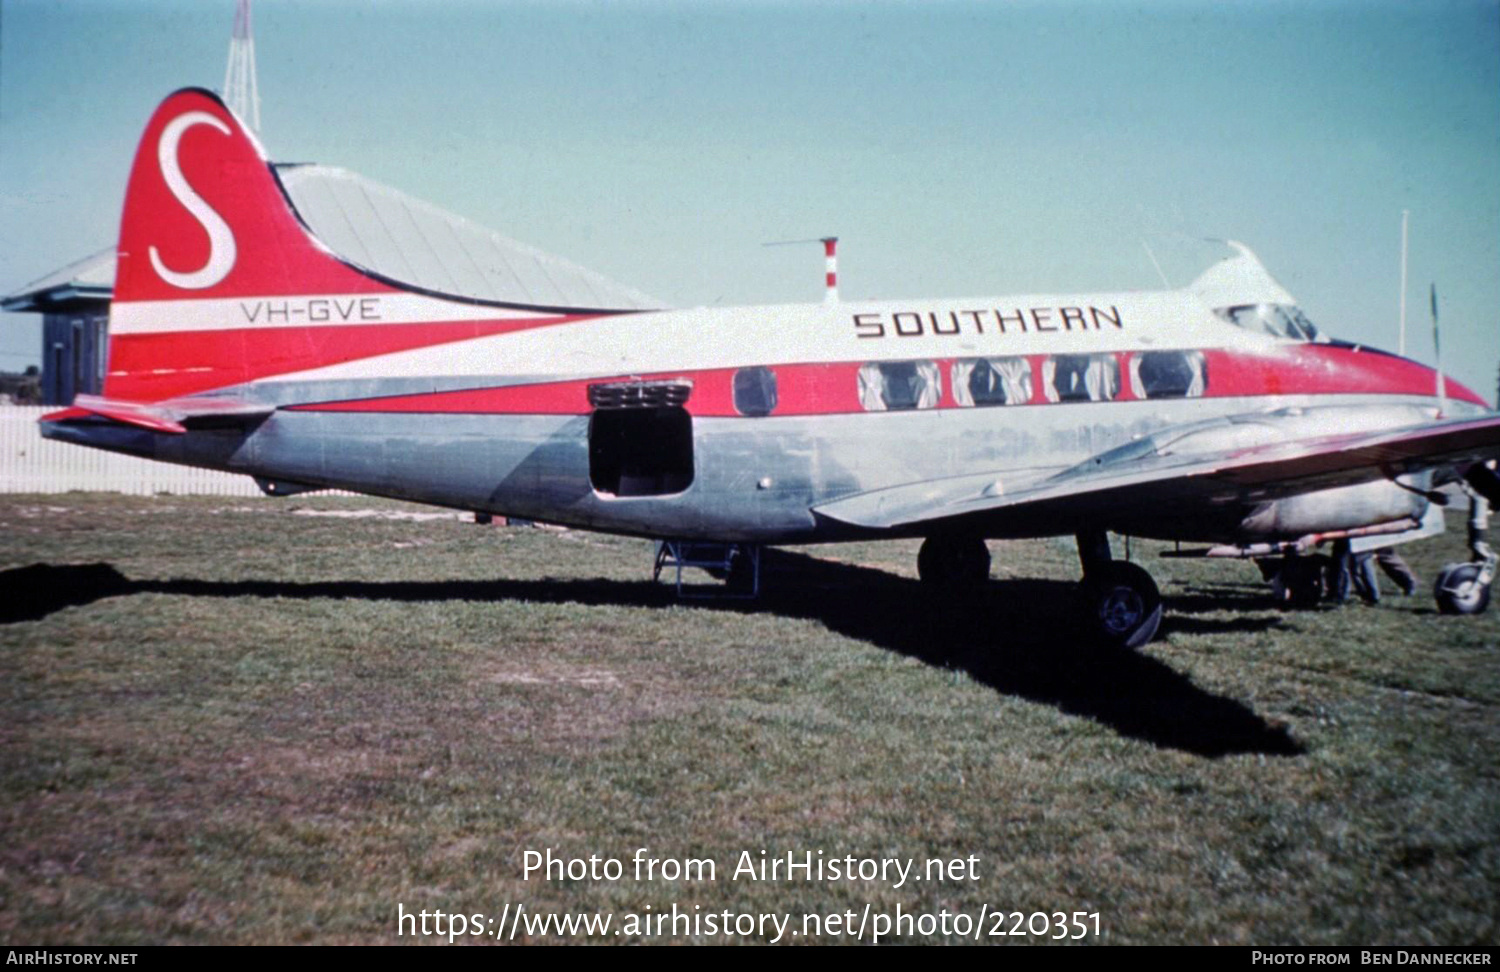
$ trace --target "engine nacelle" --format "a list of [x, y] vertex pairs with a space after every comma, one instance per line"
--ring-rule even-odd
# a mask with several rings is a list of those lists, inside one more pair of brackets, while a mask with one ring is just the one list
[[1420, 522], [1431, 502], [1424, 495], [1387, 479], [1293, 496], [1260, 504], [1240, 522], [1241, 539], [1246, 542], [1284, 540], [1294, 540], [1312, 534], [1357, 529], [1409, 518]]
[[[1124, 534], [1165, 540], [1243, 544], [1302, 540], [1312, 535], [1420, 521], [1428, 509], [1432, 472], [1402, 475], [1398, 482], [1385, 479], [1272, 499], [1202, 504], [1186, 508], [1133, 508], [1110, 520], [1110, 529]], [[1417, 425], [1432, 419], [1431, 411], [1412, 405], [1384, 406], [1330, 406], [1304, 409], [1292, 408], [1258, 414], [1211, 419], [1185, 427], [1172, 427], [1095, 456], [1069, 472], [1090, 477], [1113, 466], [1124, 472], [1143, 461], [1231, 456], [1284, 443]], [[1246, 490], [1247, 497], [1276, 495], [1272, 492]]]

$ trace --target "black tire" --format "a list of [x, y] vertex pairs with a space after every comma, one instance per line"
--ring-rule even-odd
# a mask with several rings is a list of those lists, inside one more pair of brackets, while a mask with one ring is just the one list
[[729, 592], [736, 594], [748, 595], [756, 592], [756, 567], [751, 554], [742, 548], [736, 547], [730, 559], [729, 570], [720, 572]]
[[935, 535], [924, 540], [918, 556], [918, 574], [924, 585], [935, 592], [952, 593], [973, 592], [983, 587], [990, 577], [991, 559], [987, 545], [981, 537], [969, 535]]
[[1434, 595], [1439, 611], [1444, 614], [1457, 615], [1468, 615], [1482, 613], [1490, 603], [1491, 585], [1479, 585], [1477, 581], [1484, 565], [1476, 563], [1460, 563], [1445, 566], [1438, 576], [1434, 588]]
[[1317, 607], [1324, 595], [1324, 573], [1321, 564], [1314, 558], [1287, 558], [1282, 574], [1282, 582], [1285, 588], [1287, 601], [1291, 607], [1299, 609], [1309, 609]]
[[1159, 590], [1148, 572], [1130, 562], [1114, 561], [1099, 567], [1084, 578], [1082, 587], [1089, 615], [1090, 628], [1106, 646], [1135, 649], [1147, 644], [1156, 635], [1162, 616], [1162, 605]]

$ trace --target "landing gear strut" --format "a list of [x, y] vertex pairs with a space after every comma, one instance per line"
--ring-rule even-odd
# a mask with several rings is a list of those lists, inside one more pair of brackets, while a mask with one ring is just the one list
[[1439, 574], [1433, 591], [1440, 612], [1446, 614], [1475, 614], [1483, 612], [1488, 605], [1497, 564], [1500, 559], [1485, 540], [1491, 506], [1500, 504], [1500, 477], [1485, 463], [1476, 463], [1465, 473], [1465, 487], [1471, 502], [1468, 530], [1471, 562], [1447, 564]]
[[1161, 622], [1162, 608], [1159, 590], [1149, 573], [1135, 564], [1113, 560], [1106, 535], [1101, 530], [1077, 535], [1078, 547], [1084, 571], [1081, 588], [1093, 633], [1109, 646], [1133, 649], [1148, 643], [1154, 636]]
[[971, 593], [981, 588], [989, 579], [991, 560], [984, 538], [976, 535], [962, 534], [936, 534], [926, 539], [921, 546], [918, 557], [918, 573], [923, 585], [934, 591], [944, 593]]

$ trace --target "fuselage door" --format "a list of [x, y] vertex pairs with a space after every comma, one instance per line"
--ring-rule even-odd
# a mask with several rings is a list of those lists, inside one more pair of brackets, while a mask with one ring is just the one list
[[589, 428], [589, 470], [591, 486], [604, 497], [619, 498], [669, 495], [684, 492], [694, 480], [692, 419], [685, 407], [693, 386], [685, 381], [595, 383], [587, 389], [592, 411]]

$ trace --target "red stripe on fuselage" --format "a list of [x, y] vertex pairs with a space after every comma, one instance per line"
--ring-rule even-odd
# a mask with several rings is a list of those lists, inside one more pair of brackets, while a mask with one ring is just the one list
[[[732, 381], [736, 369], [712, 369], [616, 378], [604, 378], [490, 388], [471, 389], [415, 395], [321, 403], [294, 407], [295, 409], [322, 411], [454, 414], [536, 414], [565, 415], [589, 413], [588, 386], [605, 382], [630, 381], [668, 381], [680, 378], [694, 385], [687, 409], [697, 416], [733, 416], [739, 414], [733, 403]], [[774, 367], [779, 384], [776, 414], [812, 414], [861, 411], [856, 383], [845, 379], [851, 366], [846, 364], [799, 364]]]
[[[1294, 345], [1267, 356], [1220, 349], [1205, 350], [1207, 377], [1204, 398], [1339, 394], [1435, 395], [1435, 371], [1415, 362], [1382, 353], [1328, 345]], [[687, 410], [698, 417], [725, 417], [739, 415], [733, 400], [734, 367], [588, 379], [314, 404], [297, 408], [326, 411], [456, 414], [588, 414], [588, 386], [602, 382], [684, 380], [694, 384]], [[858, 391], [858, 371], [865, 362], [768, 365], [777, 377], [778, 401], [774, 416], [863, 413]], [[952, 389], [951, 366], [956, 359], [936, 359], [944, 384], [938, 408], [958, 408]], [[1031, 355], [1033, 396], [1029, 404], [1051, 404], [1042, 383], [1042, 366], [1047, 356]], [[1118, 352], [1123, 386], [1114, 401], [1140, 400], [1128, 379], [1130, 352]], [[1487, 404], [1471, 390], [1451, 380], [1446, 383], [1449, 398], [1483, 406]]]
[[109, 397], [119, 400], [151, 402], [380, 355], [578, 320], [585, 317], [556, 316], [501, 320], [374, 324], [165, 332], [112, 335], [109, 355]]
[[[1377, 351], [1333, 345], [1291, 345], [1272, 355], [1254, 355], [1222, 350], [1205, 350], [1211, 397], [1226, 397], [1252, 395], [1380, 393], [1436, 396], [1435, 371], [1414, 361]], [[1449, 397], [1482, 405], [1484, 401], [1469, 389], [1449, 379], [1446, 386]]]

